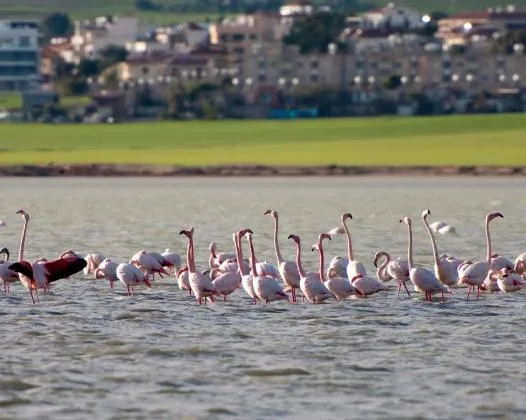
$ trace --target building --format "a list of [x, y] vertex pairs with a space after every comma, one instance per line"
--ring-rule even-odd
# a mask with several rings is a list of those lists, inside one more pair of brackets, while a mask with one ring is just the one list
[[0, 91], [13, 91], [18, 92], [22, 91], [35, 90], [39, 87], [40, 58], [38, 42], [38, 26], [37, 22], [26, 20], [0, 20]]
[[393, 3], [389, 3], [386, 7], [376, 9], [366, 12], [361, 15], [361, 27], [366, 28], [386, 28], [402, 30], [409, 30], [419, 28], [424, 25], [421, 14], [417, 11], [406, 8], [396, 7]]

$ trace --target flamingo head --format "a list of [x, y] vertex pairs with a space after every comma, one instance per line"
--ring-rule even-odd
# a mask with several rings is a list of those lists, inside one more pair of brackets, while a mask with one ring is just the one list
[[147, 274], [145, 274], [143, 281], [148, 288], [151, 288], [152, 287]]
[[215, 242], [213, 241], [212, 241], [209, 246], [209, 251], [212, 256], [212, 257], [216, 258], [217, 257], [216, 252], [216, 248], [217, 246]]
[[298, 235], [297, 235], [292, 234], [288, 236], [288, 239], [292, 239], [293, 240], [299, 245], [300, 243], [300, 239]]
[[427, 216], [431, 215], [431, 211], [428, 209], [427, 209], [423, 211], [421, 215], [422, 219], [426, 220]]
[[505, 217], [499, 212], [494, 212], [496, 213], [491, 213], [487, 215], [487, 222], [489, 222], [494, 219], [498, 217], [503, 218]]
[[20, 214], [26, 222], [27, 221], [29, 220], [29, 215], [25, 210], [21, 209], [19, 209], [16, 213], [16, 214]]
[[176, 273], [176, 277], [179, 277], [183, 272], [188, 271], [188, 266], [184, 266], [183, 268], [179, 269]]
[[180, 235], [184, 235], [188, 237], [190, 240], [192, 237], [194, 232], [194, 228], [193, 227], [189, 230], [186, 230], [184, 229], [179, 232]]
[[502, 277], [508, 278], [507, 277], [509, 276], [510, 272], [510, 271], [507, 267], [503, 267], [500, 271]]
[[344, 222], [348, 219], [352, 219], [353, 218], [351, 213], [344, 213], [341, 215], [341, 219], [343, 223]]
[[278, 218], [278, 214], [277, 211], [270, 209], [269, 209], [263, 214], [266, 215], [271, 215], [272, 217], [276, 219]]
[[377, 268], [378, 260], [382, 257], [388, 257], [386, 258], [390, 259], [390, 257], [388, 253], [384, 251], [377, 251], [375, 254], [373, 262], [373, 263]]
[[500, 255], [497, 253], [493, 253], [491, 256], [491, 258], [496, 258]]
[[312, 245], [311, 251], [314, 252], [315, 250], [319, 250], [319, 243], [316, 243]]
[[406, 216], [399, 220], [400, 223], [405, 223], [410, 226], [411, 224], [412, 223], [410, 218]]
[[355, 282], [357, 280], [364, 277], [360, 272], [359, 274], [358, 274], [353, 277], [352, 276], [351, 283], [351, 284]]
[[10, 254], [9, 250], [7, 249], [9, 248], [4, 247], [0, 249], [0, 255], [5, 254], [6, 256], [6, 260], [5, 258], [4, 262], [9, 260]]
[[101, 268], [97, 268], [94, 273], [95, 278], [98, 279], [103, 279], [105, 276], [104, 270]]
[[244, 237], [247, 233], [253, 234], [253, 231], [250, 229], [243, 229], [238, 232], [238, 236], [240, 239]]
[[318, 238], [318, 242], [321, 243], [323, 240], [324, 239], [332, 240], [331, 235], [327, 233], [321, 233]]

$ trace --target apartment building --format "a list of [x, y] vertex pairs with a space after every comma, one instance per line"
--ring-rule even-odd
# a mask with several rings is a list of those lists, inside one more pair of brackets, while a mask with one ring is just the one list
[[0, 91], [14, 91], [18, 92], [36, 89], [39, 87], [39, 75], [40, 63], [38, 41], [38, 26], [37, 22], [26, 20], [0, 20]]

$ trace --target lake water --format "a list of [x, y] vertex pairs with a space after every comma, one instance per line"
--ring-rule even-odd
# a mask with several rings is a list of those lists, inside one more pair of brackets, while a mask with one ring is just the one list
[[[135, 297], [127, 297], [121, 284], [111, 291], [106, 281], [87, 280], [80, 275], [56, 283], [53, 294], [41, 296], [41, 305], [32, 305], [28, 293], [19, 285], [14, 285], [9, 296], [0, 295], [0, 417], [14, 419], [172, 419], [176, 418], [305, 419], [419, 419], [526, 418], [526, 336], [525, 293], [483, 295], [479, 301], [465, 301], [465, 290], [456, 290], [448, 302], [428, 304], [421, 298], [384, 293], [369, 298], [322, 305], [277, 303], [254, 307], [241, 289], [228, 301], [200, 307], [171, 280], [156, 282], [152, 290], [138, 288]], [[526, 250], [526, 179], [496, 178], [370, 178], [132, 179], [3, 179], [0, 217], [8, 225], [0, 231], [3, 246], [9, 246], [14, 259], [23, 220], [14, 212], [21, 207], [31, 213], [25, 258], [54, 257], [70, 247], [82, 254], [97, 251], [122, 262], [141, 249], [162, 251], [169, 247], [184, 255], [185, 239], [177, 234], [181, 228], [195, 226], [197, 266], [205, 269], [210, 241], [215, 240], [220, 250], [232, 250], [231, 232], [245, 227], [253, 229], [257, 258], [275, 262], [272, 241], [273, 220], [263, 214], [268, 207], [280, 211], [280, 245], [287, 260], [293, 258], [295, 248], [287, 236], [295, 232], [303, 238], [305, 263], [313, 269], [317, 261], [310, 248], [319, 233], [339, 225], [340, 213], [350, 211], [354, 217], [350, 224], [356, 255], [373, 275], [372, 255], [380, 248], [405, 258], [407, 228], [398, 221], [405, 214], [414, 218], [415, 248], [418, 263], [432, 267], [431, 247], [420, 218], [421, 210], [431, 208], [431, 221], [443, 220], [457, 227], [459, 235], [438, 237], [440, 252], [480, 260], [485, 253], [483, 224], [486, 212], [501, 211], [505, 217], [492, 223], [494, 251], [512, 258]], [[340, 235], [325, 245], [329, 258], [346, 253], [345, 237]]]

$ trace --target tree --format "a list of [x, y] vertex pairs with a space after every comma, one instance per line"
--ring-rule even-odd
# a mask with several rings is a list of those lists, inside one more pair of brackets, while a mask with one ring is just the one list
[[87, 77], [91, 77], [99, 74], [100, 70], [100, 62], [97, 60], [85, 59], [83, 59], [79, 62], [78, 67], [78, 73], [79, 75], [87, 78]]
[[283, 42], [287, 45], [297, 45], [303, 55], [304, 54], [315, 52], [326, 53], [329, 44], [333, 43], [340, 46], [339, 37], [346, 25], [345, 14], [326, 12], [320, 12], [303, 19], [295, 21], [291, 29], [290, 33], [283, 38]]
[[123, 47], [116, 45], [108, 45], [108, 46], [100, 50], [99, 53], [101, 65], [101, 70], [109, 67], [113, 65], [121, 62], [126, 61], [128, 55], [128, 51]]
[[58, 12], [48, 15], [42, 22], [40, 28], [44, 39], [48, 40], [54, 37], [69, 37], [73, 32], [73, 26], [70, 19], [68, 15], [63, 13]]
[[391, 75], [384, 83], [384, 87], [389, 90], [395, 89], [401, 86], [401, 77], [398, 75]]

